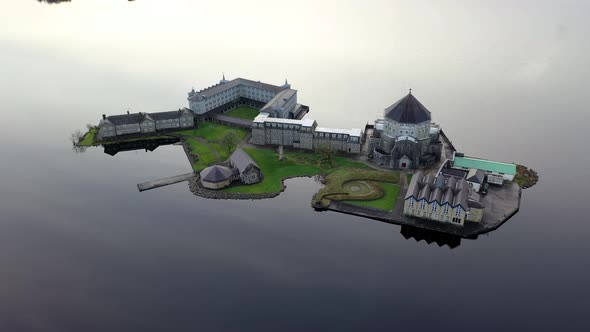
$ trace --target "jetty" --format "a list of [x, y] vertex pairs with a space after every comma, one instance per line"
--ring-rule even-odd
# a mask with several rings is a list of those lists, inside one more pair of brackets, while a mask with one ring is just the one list
[[182, 182], [187, 181], [197, 176], [194, 172], [179, 175], [167, 178], [141, 183], [137, 185], [138, 189], [140, 192], [158, 188], [169, 185]]

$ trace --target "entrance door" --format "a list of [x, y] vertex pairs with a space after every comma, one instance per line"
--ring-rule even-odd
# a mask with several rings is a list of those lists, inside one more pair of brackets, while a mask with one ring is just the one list
[[404, 162], [402, 162], [401, 168], [407, 168], [407, 164]]

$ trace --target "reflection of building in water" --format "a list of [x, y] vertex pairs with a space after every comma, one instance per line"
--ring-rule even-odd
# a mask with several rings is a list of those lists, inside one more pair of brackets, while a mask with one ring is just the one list
[[404, 214], [411, 216], [445, 223], [449, 223], [463, 226], [465, 221], [480, 222], [483, 214], [483, 207], [479, 202], [479, 195], [468, 185], [467, 180], [462, 178], [458, 179], [453, 176], [446, 177], [442, 174], [435, 176], [431, 174], [425, 175], [422, 171], [418, 171], [412, 178], [405, 197], [404, 208]]
[[442, 144], [439, 140], [440, 127], [431, 122], [431, 114], [412, 94], [410, 93], [385, 110], [383, 119], [376, 120], [372, 137], [369, 141], [369, 155], [376, 164], [396, 169], [405, 169], [409, 168], [416, 169], [420, 167], [430, 166], [441, 159]]
[[418, 242], [423, 240], [429, 244], [436, 243], [440, 247], [446, 245], [452, 249], [460, 246], [461, 242], [461, 238], [458, 236], [437, 232], [422, 229], [409, 226], [402, 226], [400, 232], [401, 235], [406, 239], [414, 238]]
[[108, 144], [103, 145], [104, 147], [104, 153], [108, 154], [113, 156], [120, 152], [137, 150], [154, 151], [158, 147], [162, 145], [171, 145], [180, 141], [178, 138], [171, 137], [169, 138], [165, 138], [142, 140], [137, 140], [125, 142]]

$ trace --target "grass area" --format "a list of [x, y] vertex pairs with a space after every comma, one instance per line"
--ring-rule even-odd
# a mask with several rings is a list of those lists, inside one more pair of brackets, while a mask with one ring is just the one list
[[[221, 143], [225, 135], [229, 133], [234, 133], [238, 139], [238, 142], [242, 141], [247, 135], [248, 131], [244, 129], [230, 127], [213, 123], [204, 122], [199, 124], [197, 128], [189, 130], [179, 131], [174, 133], [184, 136], [184, 139], [190, 147], [192, 153], [199, 156], [198, 160], [192, 165], [195, 171], [199, 171], [214, 163], [223, 161], [227, 159], [231, 153], [235, 150], [236, 146], [231, 147], [231, 149], [224, 148]], [[206, 141], [206, 145], [196, 139], [197, 137]]]
[[228, 112], [224, 113], [224, 115], [237, 118], [249, 120], [253, 120], [259, 113], [259, 110], [257, 109], [246, 106], [241, 106]]
[[207, 122], [199, 123], [197, 128], [193, 129], [174, 132], [175, 134], [179, 134], [184, 136], [195, 137], [200, 137], [210, 142], [221, 142], [223, 138], [226, 134], [230, 132], [234, 132], [238, 137], [241, 140], [247, 135], [248, 131], [244, 129], [239, 128], [235, 128], [213, 123]]
[[400, 191], [400, 186], [392, 183], [381, 182], [376, 184], [382, 187], [383, 192], [383, 196], [380, 198], [372, 200], [346, 200], [342, 202], [360, 206], [375, 208], [388, 211], [392, 211]]
[[[388, 187], [386, 188], [383, 183], [388, 183], [395, 184], [399, 183], [399, 172], [395, 171], [378, 171], [370, 169], [363, 169], [346, 167], [336, 170], [326, 177], [326, 185], [314, 197], [314, 204], [318, 206], [329, 206], [330, 200], [343, 201], [377, 201], [385, 197], [388, 194], [393, 195], [392, 188]], [[352, 186], [346, 185], [352, 181], [358, 182], [357, 187], [364, 184], [370, 187], [369, 190], [351, 191]], [[383, 201], [374, 203], [380, 206], [390, 206]]]
[[409, 186], [409, 182], [410, 183], [413, 176], [413, 174], [407, 174], [407, 182]]
[[192, 166], [195, 171], [199, 171], [209, 166], [209, 165], [219, 161], [215, 153], [209, 146], [205, 145], [193, 138], [187, 137], [186, 136], [185, 140], [191, 149], [191, 153], [198, 155], [199, 157], [198, 159]]
[[282, 187], [282, 178], [301, 176], [312, 176], [321, 173], [328, 173], [340, 167], [356, 167], [359, 169], [369, 168], [365, 164], [354, 162], [347, 158], [343, 157], [335, 157], [333, 167], [327, 167], [323, 161], [321, 155], [313, 153], [297, 152], [285, 152], [282, 162], [278, 160], [278, 154], [272, 149], [256, 149], [244, 149], [256, 162], [261, 168], [264, 178], [262, 182], [251, 185], [241, 185], [223, 189], [229, 192], [260, 193], [279, 192]]
[[88, 132], [84, 134], [83, 138], [78, 142], [78, 146], [86, 146], [86, 147], [94, 145], [95, 137], [98, 131], [97, 128], [93, 128], [88, 131]]

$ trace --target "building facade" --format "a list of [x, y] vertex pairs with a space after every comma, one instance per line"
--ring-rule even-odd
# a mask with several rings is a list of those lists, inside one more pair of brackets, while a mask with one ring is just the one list
[[241, 104], [246, 104], [258, 108], [267, 113], [272, 117], [279, 118], [298, 118], [298, 113], [302, 111], [302, 105], [297, 103], [297, 90], [293, 90], [288, 82], [280, 86], [239, 78], [229, 81], [224, 78], [217, 84], [199, 91], [192, 90], [188, 95], [189, 108], [197, 114], [205, 114], [209, 112], [225, 112]]
[[412, 178], [405, 197], [404, 208], [404, 215], [462, 226], [464, 225], [465, 221], [481, 222], [483, 214], [483, 207], [479, 202], [479, 197], [471, 188], [465, 179], [458, 179], [452, 176], [446, 177], [440, 173], [437, 177], [431, 174], [425, 175], [420, 170]]
[[192, 111], [186, 108], [181, 110], [176, 111], [152, 113], [131, 113], [120, 115], [108, 116], [104, 115], [99, 124], [97, 138], [100, 140], [117, 138], [119, 136], [138, 134], [148, 134], [160, 131], [174, 129], [184, 129], [194, 127], [194, 115]]
[[376, 121], [372, 137], [369, 138], [369, 156], [376, 164], [396, 169], [404, 169], [430, 166], [441, 159], [442, 144], [439, 140], [440, 127], [431, 121], [431, 113], [410, 93], [391, 106], [385, 109], [384, 118]]
[[238, 148], [232, 154], [229, 159], [231, 167], [237, 170], [239, 177], [240, 181], [245, 184], [254, 184], [263, 181], [263, 175], [260, 168], [256, 162], [244, 151], [240, 148]]
[[494, 184], [502, 185], [504, 181], [513, 181], [517, 171], [516, 164], [500, 162], [465, 156], [461, 153], [454, 152], [453, 158], [450, 162], [451, 167], [455, 169], [466, 170], [464, 171], [478, 170], [482, 172], [485, 177], [486, 182]]
[[254, 119], [252, 126], [252, 143], [258, 145], [279, 145], [309, 150], [313, 150], [325, 146], [330, 148], [335, 151], [356, 154], [360, 153], [361, 149], [361, 141], [362, 133], [360, 129], [339, 129], [318, 127], [316, 121], [309, 119], [297, 120], [272, 118], [268, 114], [262, 113]]

